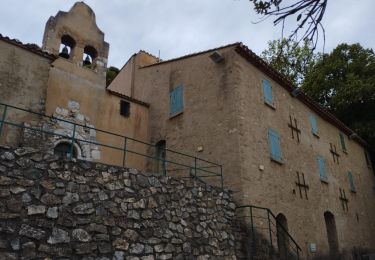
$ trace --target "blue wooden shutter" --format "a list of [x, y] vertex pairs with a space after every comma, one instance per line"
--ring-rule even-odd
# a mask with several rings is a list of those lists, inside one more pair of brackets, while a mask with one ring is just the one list
[[340, 132], [339, 134], [341, 146], [343, 151], [346, 151], [346, 147], [345, 143], [344, 134]]
[[170, 93], [170, 115], [173, 116], [183, 111], [183, 86], [181, 85], [177, 87]]
[[272, 87], [269, 81], [264, 79], [262, 81], [264, 97], [265, 102], [271, 105], [273, 105], [273, 98], [272, 91]]
[[278, 161], [282, 161], [282, 156], [281, 151], [279, 134], [275, 131], [269, 128], [268, 135], [269, 146], [271, 158]]
[[319, 169], [320, 179], [323, 181], [327, 181], [328, 179], [326, 171], [326, 168], [325, 161], [321, 156], [317, 156], [318, 165]]
[[314, 115], [310, 114], [309, 118], [311, 126], [312, 133], [316, 135], [318, 134], [318, 131], [316, 117]]
[[349, 171], [348, 172], [348, 177], [350, 188], [351, 191], [354, 192], [356, 191], [354, 184], [352, 173]]

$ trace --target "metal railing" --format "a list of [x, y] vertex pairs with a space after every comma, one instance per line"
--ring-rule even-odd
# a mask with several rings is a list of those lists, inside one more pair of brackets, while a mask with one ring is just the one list
[[[264, 247], [264, 243], [266, 240], [267, 242], [268, 251], [270, 256], [277, 256], [277, 259], [287, 260], [292, 259], [300, 259], [301, 248], [289, 233], [283, 223], [279, 221], [270, 209], [251, 205], [247, 205], [243, 206], [236, 207], [236, 213], [239, 223], [243, 223], [247, 230], [246, 231], [249, 236], [247, 247], [250, 251], [248, 255], [249, 259], [254, 259], [254, 255], [256, 255], [256, 251], [261, 249], [259, 247]], [[261, 242], [263, 245], [260, 245]]]
[[[67, 154], [71, 160], [74, 153], [74, 146], [85, 144], [92, 145], [116, 151], [117, 157], [122, 162], [110, 163], [109, 164], [126, 167], [132, 167], [132, 160], [127, 158], [131, 155], [134, 163], [134, 157], [139, 156], [145, 158], [145, 164], [148, 163], [147, 170], [154, 171], [165, 174], [172, 173], [175, 175], [186, 178], [194, 178], [203, 182], [203, 178], [219, 178], [219, 184], [223, 189], [223, 174], [222, 165], [190, 155], [165, 148], [126, 136], [103, 130], [86, 125], [56, 117], [50, 116], [26, 109], [6, 104], [0, 102], [0, 139], [6, 126], [24, 129], [47, 136], [54, 136], [61, 139], [69, 140], [70, 150]], [[36, 127], [25, 124], [34, 116], [41, 122], [46, 122], [52, 126], [60, 123], [69, 125], [70, 133], [61, 133], [42, 127]], [[101, 135], [102, 142], [94, 140], [80, 138], [77, 128], [88, 132], [94, 130], [97, 136]], [[108, 136], [107, 140], [113, 140], [106, 142], [105, 134]], [[100, 160], [92, 160], [98, 162], [103, 162]]]

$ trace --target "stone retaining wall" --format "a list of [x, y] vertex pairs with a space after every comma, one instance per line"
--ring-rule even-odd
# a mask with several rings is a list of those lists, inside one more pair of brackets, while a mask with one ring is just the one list
[[130, 169], [124, 169], [81, 161], [65, 161], [50, 153], [43, 153], [31, 148], [21, 148], [15, 149], [1, 146], [0, 151], [0, 259], [135, 259], [149, 260], [154, 259], [236, 259], [235, 252], [234, 216], [235, 206], [230, 195], [218, 189], [196, 182], [168, 177], [147, 176]]

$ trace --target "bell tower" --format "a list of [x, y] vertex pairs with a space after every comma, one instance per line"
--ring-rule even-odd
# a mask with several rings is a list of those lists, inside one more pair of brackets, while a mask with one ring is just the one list
[[47, 52], [55, 55], [70, 62], [71, 66], [77, 66], [88, 69], [104, 78], [105, 82], [105, 74], [107, 63], [109, 48], [109, 44], [104, 39], [104, 33], [97, 27], [95, 14], [89, 6], [82, 2], [78, 2], [67, 12], [59, 11], [56, 16], [51, 16], [46, 24], [43, 40], [43, 50]]

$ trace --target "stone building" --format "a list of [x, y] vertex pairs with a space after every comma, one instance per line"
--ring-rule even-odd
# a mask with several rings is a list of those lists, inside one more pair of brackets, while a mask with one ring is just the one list
[[269, 66], [243, 44], [237, 43], [230, 45], [144, 66], [140, 65], [145, 53], [141, 52], [131, 57], [108, 89], [149, 103], [150, 143], [165, 143], [168, 148], [186, 151], [209, 160], [221, 162], [224, 167], [224, 184], [232, 190], [239, 205], [257, 205], [268, 208], [277, 213], [279, 218], [303, 249], [302, 255], [309, 259], [348, 253], [356, 247], [374, 249], [375, 220], [374, 189], [375, 179], [364, 141], [355, 133], [331, 114], [320, 107]]
[[[69, 12], [61, 12], [47, 21], [42, 50], [34, 45], [26, 45], [1, 35], [0, 42], [0, 102], [25, 108], [79, 124], [76, 133], [80, 140], [75, 145], [75, 156], [82, 158], [121, 166], [123, 153], [94, 144], [103, 143], [119, 147], [125, 145], [122, 137], [109, 135], [97, 129], [102, 129], [154, 144], [159, 148], [159, 156], [172, 161], [173, 155], [163, 152], [165, 147], [223, 164], [224, 185], [233, 191], [237, 205], [258, 205], [272, 210], [302, 248], [302, 257], [309, 259], [350, 252], [355, 248], [375, 250], [374, 236], [375, 232], [375, 179], [365, 141], [331, 114], [320, 107], [269, 66], [243, 44], [237, 43], [166, 61], [162, 61], [144, 51], [134, 54], [125, 64], [109, 87], [104, 86], [109, 46], [104, 40], [104, 34], [97, 27], [94, 13], [85, 3], [77, 2]], [[7, 119], [49, 129], [57, 134], [69, 136], [73, 134], [72, 124], [64, 121], [55, 123], [9, 109]], [[191, 174], [185, 169], [176, 169], [170, 164], [159, 165], [142, 157], [130, 156], [125, 163], [141, 170], [163, 170], [171, 174]], [[1, 141], [15, 144], [22, 139], [12, 126], [5, 125]], [[52, 143], [56, 147], [71, 143], [65, 138], [53, 137]], [[154, 155], [146, 147], [140, 144], [131, 144], [133, 150]], [[77, 30], [76, 24], [84, 25], [85, 30]], [[214, 178], [208, 178], [209, 183], [218, 184]]]
[[[33, 44], [23, 44], [19, 41], [10, 39], [4, 36], [0, 36], [0, 97], [0, 102], [27, 109], [60, 119], [74, 122], [78, 125], [74, 128], [75, 138], [82, 140], [75, 143], [73, 153], [81, 159], [97, 161], [118, 165], [123, 164], [123, 153], [116, 150], [94, 144], [103, 143], [117, 147], [123, 147], [124, 138], [96, 130], [101, 129], [137, 139], [148, 140], [148, 104], [111, 91], [106, 89], [106, 74], [109, 45], [104, 39], [104, 34], [96, 24], [95, 15], [91, 8], [82, 2], [77, 2], [69, 12], [58, 12], [56, 16], [50, 17], [46, 25], [42, 49]], [[73, 134], [74, 125], [63, 121], [51, 122], [42, 122], [42, 127], [68, 138], [54, 136], [50, 136], [55, 147], [63, 150], [70, 145], [70, 138]], [[6, 120], [22, 124], [26, 122], [30, 125], [41, 127], [40, 118], [31, 114], [7, 107]], [[16, 144], [22, 141], [20, 129], [5, 125], [3, 130], [2, 139], [8, 143]], [[143, 168], [143, 159], [128, 155], [126, 162], [137, 168]], [[146, 148], [136, 143], [128, 142], [128, 148], [144, 152]], [[5, 107], [0, 107], [2, 113]]]

